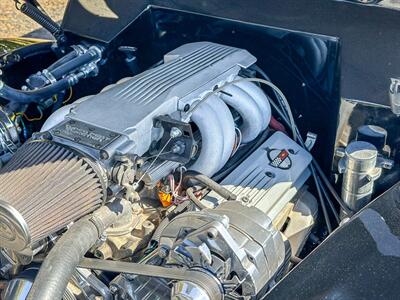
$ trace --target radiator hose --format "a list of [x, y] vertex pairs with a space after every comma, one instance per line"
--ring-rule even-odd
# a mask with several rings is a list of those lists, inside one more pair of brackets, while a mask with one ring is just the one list
[[27, 298], [29, 300], [34, 300], [38, 299], [45, 300], [55, 300], [62, 299], [65, 290], [70, 279], [84, 255], [96, 242], [101, 236], [105, 229], [112, 225], [124, 211], [124, 206], [129, 205], [129, 202], [125, 200], [116, 200], [104, 206], [103, 206], [88, 216], [81, 219], [73, 224], [62, 236], [51, 250], [45, 259], [34, 282]]

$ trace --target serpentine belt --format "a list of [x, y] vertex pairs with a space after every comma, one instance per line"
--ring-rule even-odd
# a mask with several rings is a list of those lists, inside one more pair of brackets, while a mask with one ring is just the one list
[[168, 279], [172, 280], [189, 281], [201, 287], [208, 295], [210, 300], [223, 300], [223, 292], [221, 287], [217, 280], [211, 276], [201, 271], [184, 269], [170, 268], [152, 265], [119, 261], [113, 261], [87, 258], [83, 258], [78, 267], [119, 273], [123, 273]]

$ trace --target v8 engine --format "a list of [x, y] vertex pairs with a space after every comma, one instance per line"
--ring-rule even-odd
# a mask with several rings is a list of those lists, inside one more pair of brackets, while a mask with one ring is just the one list
[[[222, 299], [226, 297], [254, 297], [267, 290], [288, 269], [290, 256], [299, 254], [312, 227], [317, 211], [315, 199], [303, 186], [309, 176], [310, 154], [278, 129], [277, 121], [270, 128], [271, 118], [270, 96], [250, 77], [256, 58], [245, 50], [208, 42], [199, 42], [184, 45], [166, 54], [162, 62], [142, 73], [105, 87], [100, 93], [84, 97], [55, 111], [45, 122], [40, 132], [35, 134], [14, 153], [11, 159], [0, 171], [0, 240], [4, 255], [24, 265], [30, 264], [37, 254], [45, 252], [67, 227], [71, 226], [49, 253], [55, 252], [71, 242], [69, 235], [77, 227], [95, 227], [81, 232], [74, 239], [84, 239], [83, 254], [71, 249], [70, 258], [83, 267], [115, 272], [118, 267], [122, 273], [111, 280], [110, 291], [123, 299], [142, 299], [146, 294], [161, 298], [167, 294], [178, 299]], [[33, 285], [30, 298], [48, 298], [48, 291]], [[82, 269], [76, 269], [73, 282], [89, 281]], [[38, 273], [36, 283], [44, 274], [47, 264], [53, 264], [49, 254]], [[80, 259], [87, 250], [97, 259]], [[73, 290], [55, 290], [57, 298]], [[28, 178], [30, 182], [15, 192], [16, 187]], [[151, 276], [152, 280], [144, 281], [139, 275]], [[85, 237], [91, 230], [95, 231], [94, 237]], [[129, 263], [139, 271], [132, 274]], [[146, 258], [138, 264], [137, 259], [145, 254]], [[58, 279], [68, 284], [71, 278]]]
[[[2, 198], [8, 205], [3, 207], [4, 217], [13, 216], [14, 220], [25, 220], [29, 229], [23, 230], [25, 224], [8, 219], [6, 224], [13, 223], [22, 235], [17, 234], [13, 241], [3, 240], [7, 244], [16, 243], [28, 246], [58, 228], [48, 226], [48, 221], [39, 217], [48, 209], [55, 209], [55, 215], [64, 213], [57, 225], [64, 226], [73, 220], [70, 216], [79, 217], [89, 212], [85, 210], [77, 216], [83, 205], [93, 211], [106, 195], [104, 191], [114, 185], [127, 180], [127, 184], [134, 184], [140, 179], [151, 178], [154, 184], [177, 168], [180, 163], [187, 168], [211, 176], [223, 167], [234, 152], [236, 139], [235, 128], [241, 132], [241, 139], [243, 143], [251, 142], [268, 126], [271, 112], [268, 100], [262, 90], [251, 82], [241, 81], [224, 88], [220, 97], [212, 92], [227, 82], [237, 80], [241, 68], [249, 67], [257, 60], [245, 50], [209, 43], [186, 44], [164, 56], [164, 64], [135, 77], [124, 79], [114, 85], [106, 87], [100, 94], [87, 97], [63, 108], [53, 114], [44, 125], [41, 132], [49, 132], [52, 141], [40, 140], [32, 140], [13, 156], [13, 161], [24, 162], [22, 155], [27, 152], [42, 159], [34, 164], [43, 164], [56, 184], [46, 182], [50, 189], [46, 194], [50, 197], [62, 194], [65, 188], [65, 197], [76, 197], [70, 193], [80, 191], [82, 181], [86, 180], [85, 175], [79, 180], [73, 175], [74, 183], [60, 181], [56, 174], [62, 168], [64, 179], [69, 171], [67, 164], [72, 159], [65, 159], [65, 166], [59, 152], [65, 152], [72, 156], [74, 151], [82, 153], [76, 155], [76, 160], [91, 160], [95, 166], [88, 176], [95, 176], [99, 182], [96, 196], [91, 195], [76, 207], [70, 206], [57, 208], [57, 204], [71, 203], [69, 198], [59, 197], [54, 204], [40, 209], [36, 202], [51, 203], [45, 196], [38, 200], [33, 197], [2, 194]], [[44, 181], [50, 175], [28, 169], [30, 161], [18, 167], [28, 174], [36, 174], [38, 182]], [[134, 165], [131, 174], [121, 174], [121, 160], [127, 158]], [[140, 158], [144, 158], [153, 154], [162, 158], [162, 162], [150, 160], [134, 172]], [[18, 175], [9, 172], [6, 167], [3, 176], [14, 182], [18, 182]], [[201, 136], [198, 140], [194, 137], [190, 122], [197, 126]], [[240, 125], [235, 124], [234, 117], [230, 109], [235, 110], [242, 120]], [[38, 216], [33, 216], [31, 221], [24, 217], [24, 209], [28, 209], [31, 214], [37, 212]], [[47, 226], [37, 233], [33, 230], [40, 226], [43, 221]], [[17, 209], [18, 215], [11, 213], [10, 209]], [[38, 188], [43, 189], [41, 184], [34, 183]], [[14, 203], [22, 203], [20, 208]], [[61, 167], [52, 161], [57, 160]], [[30, 188], [26, 193], [33, 193]]]
[[[15, 0], [15, 7], [53, 35], [53, 40], [0, 39], [0, 300], [144, 300], [148, 299], [201, 300], [312, 299], [320, 297], [365, 298], [396, 298], [395, 276], [379, 276], [388, 269], [396, 273], [393, 245], [398, 236], [399, 137], [400, 78], [396, 77], [393, 31], [383, 31], [396, 12], [385, 9], [374, 19], [376, 30], [365, 30], [362, 19], [369, 20], [379, 7], [354, 5], [343, 1], [324, 1], [315, 9], [304, 1], [287, 0], [299, 9], [289, 10], [270, 1], [143, 1], [69, 0], [61, 25], [52, 20], [37, 0]], [[353, 37], [360, 34], [369, 36], [361, 42], [380, 41], [383, 46], [375, 49], [354, 41]], [[310, 16], [316, 12], [335, 22], [323, 25]], [[334, 16], [344, 11], [358, 13], [357, 21]], [[391, 106], [380, 105], [385, 94]], [[373, 63], [364, 63], [369, 57], [378, 59]], [[295, 11], [303, 11], [302, 19], [297, 18]], [[269, 26], [287, 24], [288, 29]], [[314, 33], [301, 32], [305, 28], [310, 28]]]

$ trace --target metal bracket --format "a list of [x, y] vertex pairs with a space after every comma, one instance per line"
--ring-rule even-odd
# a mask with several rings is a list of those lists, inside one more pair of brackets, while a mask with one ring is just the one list
[[154, 119], [154, 126], [163, 128], [164, 133], [161, 139], [157, 145], [153, 150], [154, 152], [158, 152], [160, 148], [168, 143], [163, 152], [159, 157], [164, 160], [175, 161], [184, 164], [188, 163], [192, 157], [194, 143], [195, 143], [192, 130], [190, 124], [173, 119], [166, 115], [164, 116], [159, 116]]
[[391, 78], [391, 82], [389, 90], [389, 95], [391, 106], [392, 111], [395, 115], [400, 116], [400, 78]]
[[202, 271], [183, 269], [173, 268], [169, 268], [153, 265], [119, 261], [100, 260], [100, 259], [83, 258], [80, 262], [78, 267], [99, 270], [121, 273], [125, 273], [152, 277], [156, 277], [181, 281], [188, 281], [198, 286], [206, 292], [210, 300], [222, 300], [223, 294], [220, 284], [216, 278]]
[[317, 134], [316, 134], [312, 132], [308, 132], [307, 135], [307, 137], [305, 141], [305, 146], [308, 151], [312, 151], [311, 150], [314, 146], [316, 142], [317, 138]]

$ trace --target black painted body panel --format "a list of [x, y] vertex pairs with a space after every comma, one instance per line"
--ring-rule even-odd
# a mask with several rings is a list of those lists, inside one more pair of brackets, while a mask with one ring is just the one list
[[359, 213], [349, 222], [337, 230], [330, 236], [312, 253], [279, 283], [268, 295], [266, 299], [392, 299], [399, 299], [400, 249], [400, 184], [396, 184]]
[[79, 0], [70, 0], [70, 4], [66, 12], [63, 25], [66, 30], [105, 41], [110, 41], [121, 30], [131, 22], [149, 5], [155, 5], [255, 23], [320, 34], [339, 37], [342, 42], [342, 96], [346, 98], [388, 104], [387, 93], [390, 77], [399, 76], [400, 56], [396, 50], [400, 48], [400, 28], [399, 23], [400, 11], [376, 6], [366, 6], [345, 2], [325, 0], [209, 0], [196, 1], [178, 0], [134, 0], [126, 1], [110, 0], [102, 1], [114, 12], [118, 19], [99, 17], [90, 12], [81, 5]]

